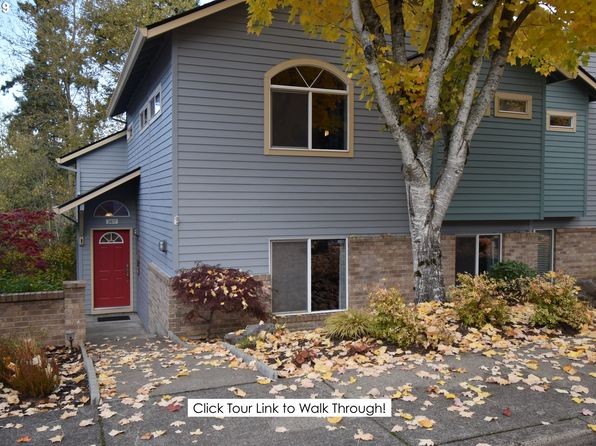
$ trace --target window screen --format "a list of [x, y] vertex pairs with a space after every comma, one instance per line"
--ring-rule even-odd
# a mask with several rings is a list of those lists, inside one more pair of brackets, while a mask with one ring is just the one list
[[476, 270], [476, 236], [464, 236], [456, 238], [456, 274], [462, 274], [466, 273], [474, 275]]
[[308, 309], [308, 298], [307, 245], [306, 241], [284, 241], [272, 243], [272, 309], [274, 313], [293, 312], [306, 312]]
[[537, 230], [536, 232], [539, 236], [537, 248], [537, 273], [542, 274], [554, 270], [553, 259], [554, 235], [554, 230]]
[[345, 299], [346, 293], [345, 286], [346, 282], [345, 277], [345, 240], [311, 240], [311, 311], [337, 310], [341, 308], [345, 308]]

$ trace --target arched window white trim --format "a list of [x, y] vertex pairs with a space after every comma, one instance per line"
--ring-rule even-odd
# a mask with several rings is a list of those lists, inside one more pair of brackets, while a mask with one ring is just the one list
[[106, 200], [97, 206], [94, 211], [94, 217], [102, 217], [100, 218], [109, 217], [129, 217], [130, 213], [128, 209], [124, 204], [119, 201], [115, 200]]
[[[354, 89], [352, 80], [341, 70], [329, 63], [313, 59], [292, 59], [279, 64], [265, 74], [264, 87], [264, 154], [272, 155], [342, 157], [352, 157], [354, 148]], [[294, 132], [287, 132], [291, 128]]]
[[124, 241], [121, 235], [116, 232], [107, 232], [101, 236], [99, 240], [99, 244], [122, 244], [125, 242]]

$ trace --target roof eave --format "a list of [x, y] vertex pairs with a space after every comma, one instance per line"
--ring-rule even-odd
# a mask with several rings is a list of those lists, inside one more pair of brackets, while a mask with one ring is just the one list
[[114, 116], [121, 96], [140, 53], [147, 38], [148, 32], [147, 28], [143, 27], [137, 27], [128, 55], [114, 91], [110, 99], [107, 110], [108, 117]]
[[105, 146], [110, 143], [118, 140], [126, 136], [126, 129], [124, 129], [88, 145], [78, 149], [61, 157], [55, 158], [56, 164], [63, 165], [70, 164], [71, 162], [84, 155]]

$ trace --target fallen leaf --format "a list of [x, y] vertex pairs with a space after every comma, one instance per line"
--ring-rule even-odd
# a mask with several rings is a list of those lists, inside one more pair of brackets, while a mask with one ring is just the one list
[[271, 383], [271, 379], [263, 377], [259, 377], [257, 380], [257, 383], [263, 385], [269, 384]]
[[231, 387], [227, 389], [238, 397], [243, 398], [248, 394], [243, 390], [235, 387]]
[[120, 434], [124, 433], [124, 431], [116, 430], [117, 429], [112, 429], [108, 434], [112, 437], [114, 437]]
[[38, 432], [44, 432], [48, 430], [49, 428], [49, 427], [45, 425], [43, 426], [37, 427], [36, 430]]
[[63, 434], [59, 434], [53, 437], [49, 438], [49, 441], [52, 443], [60, 443], [64, 437], [64, 435]]
[[510, 408], [509, 407], [505, 407], [507, 408], [503, 409], [503, 412], [502, 412], [504, 416], [509, 417], [512, 415], [512, 412]]
[[32, 438], [29, 436], [21, 436], [23, 437], [19, 437], [16, 441], [18, 443], [28, 443], [32, 441]]
[[587, 416], [592, 416], [594, 414], [591, 410], [584, 408], [582, 411], [582, 415]]
[[589, 424], [586, 426], [594, 432], [596, 432], [596, 424]]
[[354, 439], [358, 440], [367, 441], [372, 441], [374, 438], [373, 434], [363, 432], [363, 430], [359, 429], [358, 430], [356, 434], [354, 434]]
[[166, 430], [156, 430], [158, 431], [153, 431], [152, 434], [154, 438], [157, 438], [164, 435], [166, 432]]
[[183, 406], [177, 402], [173, 402], [167, 406], [167, 410], [170, 412], [176, 412], [180, 410]]
[[147, 432], [143, 434], [140, 437], [141, 440], [149, 440], [153, 438], [153, 437], [151, 432]]
[[224, 429], [224, 426], [222, 425], [212, 425], [213, 429], [217, 431], [220, 431]]
[[178, 420], [171, 423], [170, 422], [170, 426], [179, 427], [186, 424], [186, 422], [179, 420]]
[[342, 417], [341, 416], [338, 416], [334, 417], [327, 417], [327, 422], [331, 424], [338, 424], [342, 419]]
[[190, 432], [191, 437], [192, 436], [196, 436], [204, 434], [203, 433], [200, 428], [198, 428], [194, 431]]
[[433, 446], [436, 444], [430, 439], [421, 439], [418, 444], [418, 446]]
[[283, 433], [288, 432], [288, 429], [286, 427], [282, 426], [279, 426], [275, 428], [275, 432], [279, 433]]
[[77, 411], [70, 411], [72, 412], [65, 411], [60, 417], [60, 419], [64, 420], [69, 418], [74, 417], [77, 415]]
[[577, 372], [575, 368], [571, 365], [566, 365], [562, 367], [563, 371], [571, 375], [575, 375]]
[[94, 425], [93, 419], [84, 419], [86, 420], [82, 420], [79, 424], [80, 427], [85, 427], [89, 426]]

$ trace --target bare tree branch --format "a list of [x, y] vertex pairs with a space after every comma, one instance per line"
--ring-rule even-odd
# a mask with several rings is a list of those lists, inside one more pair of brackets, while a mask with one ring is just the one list
[[392, 52], [395, 62], [401, 65], [407, 65], [406, 36], [403, 11], [403, 0], [389, 0], [389, 6], [391, 29]]
[[452, 61], [467, 44], [474, 33], [477, 31], [481, 24], [485, 23], [486, 18], [493, 14], [493, 13], [499, 0], [491, 0], [474, 18], [469, 25], [457, 38], [457, 39], [453, 45], [449, 50], [444, 62], [446, 67], [447, 68]]
[[455, 124], [450, 132], [449, 139], [444, 141], [447, 156], [436, 184], [434, 201], [435, 205], [433, 217], [433, 225], [440, 227], [445, 216], [462, 174], [467, 159], [469, 148], [469, 142], [464, 137], [467, 122], [468, 122], [485, 54], [487, 49], [490, 32], [493, 23], [494, 7], [492, 14], [487, 16], [478, 29], [476, 55], [472, 61], [471, 69], [464, 87], [462, 103], [458, 111]]
[[377, 61], [374, 45], [372, 41], [370, 32], [365, 26], [362, 19], [362, 12], [360, 6], [360, 0], [351, 0], [352, 12], [353, 20], [355, 29], [360, 39], [370, 80], [374, 90], [379, 108], [385, 119], [387, 125], [398, 145], [406, 171], [410, 178], [418, 171], [419, 167], [416, 161], [412, 145], [406, 133], [400, 124], [398, 118], [398, 114], [393, 104], [386, 91]]

